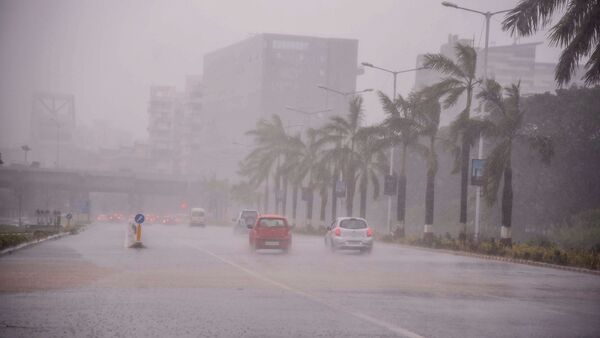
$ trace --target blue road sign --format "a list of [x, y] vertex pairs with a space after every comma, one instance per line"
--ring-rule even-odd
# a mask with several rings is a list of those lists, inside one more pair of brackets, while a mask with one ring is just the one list
[[72, 214], [71, 213], [67, 213], [66, 215], [66, 219], [68, 220], [72, 219]]
[[135, 222], [139, 224], [142, 224], [144, 222], [145, 218], [143, 214], [137, 214], [135, 217]]

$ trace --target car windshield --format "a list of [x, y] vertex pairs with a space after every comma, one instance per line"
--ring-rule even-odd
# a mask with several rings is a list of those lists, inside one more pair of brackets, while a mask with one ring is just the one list
[[347, 229], [363, 229], [367, 228], [367, 225], [365, 221], [358, 219], [347, 219], [341, 221], [339, 226], [342, 228]]
[[259, 225], [260, 227], [271, 228], [284, 227], [286, 226], [286, 222], [282, 219], [277, 219], [273, 218], [273, 219], [268, 218], [264, 218], [260, 220]]
[[241, 218], [244, 219], [248, 217], [252, 217], [256, 218], [258, 214], [258, 212], [256, 211], [243, 211], [241, 215]]
[[194, 210], [196, 211], [192, 211], [192, 216], [197, 217], [205, 216], [204, 215], [204, 211]]

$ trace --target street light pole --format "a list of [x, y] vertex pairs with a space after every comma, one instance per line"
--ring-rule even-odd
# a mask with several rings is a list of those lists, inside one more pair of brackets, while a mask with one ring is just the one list
[[[412, 69], [403, 70], [397, 71], [393, 71], [385, 68], [379, 67], [367, 62], [362, 62], [361, 64], [366, 67], [377, 69], [384, 71], [393, 75], [393, 88], [392, 101], [396, 101], [397, 89], [397, 75], [403, 73], [419, 70], [425, 67], [420, 67]], [[392, 202], [392, 197], [390, 194], [388, 197], [387, 215], [387, 219], [388, 233], [392, 233], [392, 222], [391, 218]], [[390, 161], [389, 174], [391, 177], [394, 173], [394, 158], [395, 148], [393, 145], [390, 149]]]
[[[458, 5], [447, 1], [443, 1], [442, 4], [444, 6], [476, 13], [484, 16], [486, 21], [485, 44], [484, 49], [483, 72], [483, 83], [486, 84], [487, 80], [488, 58], [489, 32], [490, 20], [494, 15], [511, 11], [509, 10], [504, 10], [493, 12], [483, 12], [458, 6]], [[474, 235], [475, 241], [479, 241], [480, 231], [480, 218], [481, 196], [481, 188], [479, 185], [476, 189], [475, 223]], [[483, 156], [483, 149], [484, 145], [483, 140], [483, 136], [480, 133], [478, 143], [478, 157], [480, 160]], [[510, 237], [510, 229], [506, 229], [503, 225], [501, 237]], [[485, 106], [482, 110], [482, 115], [485, 115]]]
[[29, 164], [28, 163], [28, 156], [27, 158], [28, 153], [31, 149], [28, 145], [24, 145], [20, 148], [24, 151], [24, 157], [25, 165]]

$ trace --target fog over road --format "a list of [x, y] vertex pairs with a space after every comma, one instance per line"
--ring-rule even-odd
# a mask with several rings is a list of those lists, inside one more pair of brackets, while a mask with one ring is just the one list
[[231, 229], [223, 227], [191, 228], [187, 226], [145, 225], [143, 235], [145, 249], [124, 249], [125, 225], [95, 223], [81, 234], [47, 242], [0, 258], [0, 337], [104, 336], [145, 337], [188, 336], [312, 337], [600, 337], [600, 277], [544, 268], [489, 261], [378, 243], [371, 255], [340, 252], [333, 254], [324, 247], [323, 238], [295, 235], [291, 254], [265, 251], [251, 254], [245, 236], [233, 236]]

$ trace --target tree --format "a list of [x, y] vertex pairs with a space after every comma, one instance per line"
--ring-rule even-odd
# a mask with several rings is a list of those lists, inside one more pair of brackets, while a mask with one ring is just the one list
[[470, 116], [474, 88], [479, 82], [476, 78], [476, 70], [477, 54], [472, 47], [458, 43], [455, 47], [456, 55], [456, 62], [442, 54], [425, 54], [424, 67], [435, 70], [445, 75], [440, 82], [431, 86], [427, 90], [444, 96], [443, 107], [448, 108], [456, 104], [458, 99], [464, 95], [466, 99], [466, 106], [453, 122], [450, 127], [450, 139], [455, 144], [460, 144], [459, 154], [456, 159], [460, 168], [461, 177], [460, 210], [459, 222], [461, 226], [461, 239], [466, 240], [468, 181], [469, 170], [470, 150], [474, 140], [479, 133], [478, 124]]
[[[258, 185], [265, 183], [264, 207], [266, 212], [269, 208], [269, 188], [268, 181], [272, 171], [276, 174], [274, 178], [277, 191], [279, 192], [281, 172], [279, 167], [282, 155], [283, 157], [288, 150], [289, 144], [289, 136], [287, 135], [281, 119], [278, 115], [273, 115], [271, 120], [262, 119], [258, 121], [256, 127], [245, 133], [254, 137], [255, 148], [246, 157], [240, 166], [239, 173], [243, 176], [248, 176], [253, 184]], [[278, 203], [276, 208], [278, 209]]]
[[399, 224], [396, 230], [396, 236], [403, 237], [406, 212], [406, 193], [407, 187], [406, 160], [409, 148], [413, 146], [418, 140], [418, 127], [414, 118], [415, 110], [415, 102], [406, 100], [399, 94], [393, 101], [383, 93], [379, 92], [380, 101], [387, 116], [382, 125], [384, 137], [389, 145], [402, 145], [402, 150], [400, 160], [400, 171], [398, 183], [396, 218]]
[[490, 114], [486, 121], [485, 132], [496, 140], [496, 144], [487, 158], [485, 168], [485, 182], [483, 188], [484, 195], [489, 205], [493, 205], [496, 201], [500, 185], [503, 185], [501, 204], [501, 220], [502, 224], [501, 235], [501, 243], [510, 246], [512, 242], [511, 230], [512, 224], [513, 191], [512, 180], [512, 150], [514, 141], [526, 141], [539, 152], [544, 163], [548, 163], [553, 154], [553, 145], [549, 138], [538, 134], [535, 129], [523, 124], [524, 111], [521, 107], [520, 89], [519, 84], [514, 84], [503, 89], [495, 80], [488, 80], [482, 90], [476, 97], [483, 99]]
[[357, 136], [357, 155], [356, 159], [357, 175], [357, 181], [359, 182], [360, 202], [360, 217], [366, 218], [368, 185], [370, 180], [373, 187], [373, 198], [377, 200], [380, 190], [379, 175], [385, 175], [389, 170], [389, 164], [383, 151], [387, 145], [384, 139], [381, 137], [380, 128], [376, 127], [364, 127], [359, 130]]
[[347, 216], [352, 216], [353, 212], [353, 205], [356, 183], [356, 170], [355, 166], [356, 160], [356, 151], [355, 146], [356, 136], [359, 130], [363, 115], [363, 100], [361, 96], [355, 96], [350, 100], [349, 107], [349, 111], [346, 117], [336, 116], [332, 117], [329, 122], [320, 130], [321, 137], [318, 143], [329, 144], [331, 147], [325, 150], [323, 156], [334, 164], [335, 168], [340, 170], [347, 186], [346, 193], [346, 210]]
[[511, 35], [522, 36], [529, 36], [548, 25], [556, 11], [566, 8], [566, 11], [558, 22], [551, 28], [549, 38], [552, 45], [559, 46], [563, 48], [559, 61], [555, 69], [555, 79], [560, 86], [568, 83], [575, 72], [578, 64], [582, 59], [589, 56], [589, 60], [585, 64], [586, 73], [584, 77], [586, 85], [600, 84], [600, 48], [598, 35], [600, 31], [600, 1], [594, 0], [587, 1], [573, 0], [521, 0], [518, 5], [507, 14], [503, 24], [503, 29], [509, 31]]
[[416, 101], [415, 118], [419, 126], [419, 134], [427, 139], [427, 145], [420, 147], [420, 152], [425, 158], [427, 162], [427, 173], [425, 199], [424, 241], [431, 241], [433, 238], [433, 231], [435, 196], [435, 179], [438, 169], [438, 160], [436, 150], [436, 140], [439, 129], [441, 108], [439, 102], [439, 96], [434, 93], [428, 93], [427, 90], [413, 94], [412, 101]]
[[315, 183], [320, 164], [320, 149], [321, 143], [318, 142], [317, 137], [317, 131], [311, 128], [306, 131], [306, 143], [299, 137], [295, 137], [292, 141], [295, 149], [296, 159], [294, 163], [294, 184], [301, 184], [306, 180], [306, 190], [309, 194], [306, 208], [307, 214], [306, 213], [307, 226], [312, 226], [313, 202], [314, 202], [313, 189], [317, 186]]

